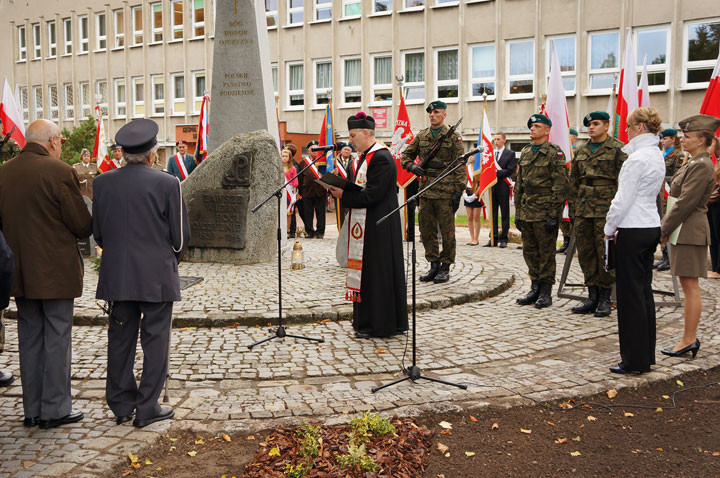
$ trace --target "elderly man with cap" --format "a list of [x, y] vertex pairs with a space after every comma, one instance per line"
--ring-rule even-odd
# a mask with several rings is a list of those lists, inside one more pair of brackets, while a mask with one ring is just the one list
[[[190, 239], [189, 224], [179, 180], [166, 173], [150, 169], [157, 150], [157, 123], [147, 119], [136, 119], [122, 127], [116, 135], [116, 140], [123, 148], [127, 166], [98, 176], [95, 182], [95, 199], [93, 205], [93, 233], [96, 241], [103, 251], [96, 296], [110, 303], [106, 399], [119, 424], [129, 421], [135, 412], [134, 426], [141, 427], [173, 416], [173, 409], [158, 404], [166, 373], [173, 302], [181, 299], [177, 265]], [[141, 379], [138, 387], [133, 370], [139, 328], [144, 358]]]
[[407, 301], [400, 218], [397, 213], [378, 226], [376, 222], [398, 206], [396, 182], [397, 172], [393, 156], [385, 145], [375, 140], [375, 120], [361, 112], [348, 118], [348, 125], [350, 140], [361, 154], [359, 159], [349, 170], [350, 179], [362, 190], [354, 191], [331, 187], [330, 192], [335, 198], [342, 198], [343, 205], [351, 210], [349, 216], [348, 266], [346, 284], [347, 289], [346, 298], [353, 302], [353, 327], [357, 338], [385, 337], [406, 331], [408, 326]]
[[578, 148], [573, 160], [570, 177], [570, 195], [569, 200], [574, 223], [579, 262], [584, 276], [584, 283], [588, 290], [588, 298], [580, 304], [571, 309], [573, 313], [582, 314], [594, 313], [595, 317], [605, 317], [610, 315], [611, 309], [610, 298], [615, 279], [614, 271], [605, 271], [605, 238], [604, 229], [607, 213], [618, 186], [618, 176], [627, 155], [622, 149], [624, 144], [608, 135], [610, 114], [603, 111], [593, 111], [584, 117], [583, 124], [587, 127], [590, 141]]
[[[568, 249], [573, 226], [571, 221], [565, 220], [564, 221], [561, 216], [559, 228], [563, 236], [563, 243], [556, 251], [556, 253], [566, 253], [567, 249]], [[572, 151], [571, 152], [574, 159], [577, 152], [578, 131], [574, 128], [569, 128], [569, 135]]]
[[167, 165], [167, 171], [177, 177], [181, 181], [183, 181], [190, 175], [197, 165], [193, 156], [187, 153], [187, 143], [181, 140], [177, 142], [176, 141], [177, 153], [170, 158]]
[[[418, 279], [423, 282], [443, 283], [450, 280], [450, 265], [455, 262], [456, 248], [454, 215], [459, 206], [461, 197], [466, 187], [466, 168], [459, 168], [423, 195], [419, 205], [419, 227], [426, 259], [430, 264], [430, 270]], [[426, 108], [429, 117], [430, 127], [419, 131], [402, 154], [402, 167], [417, 176], [420, 189], [434, 180], [464, 152], [460, 135], [455, 132], [446, 136], [450, 129], [444, 123], [447, 113], [447, 106], [444, 102], [437, 100], [430, 103]], [[424, 169], [414, 162], [417, 157], [425, 158], [436, 142], [442, 139], [442, 144], [435, 156]], [[442, 251], [439, 251], [438, 228], [442, 238]]]
[[568, 174], [564, 155], [560, 147], [547, 141], [552, 122], [546, 115], [534, 114], [529, 119], [527, 125], [530, 130], [531, 145], [525, 147], [518, 162], [517, 179], [515, 185], [516, 224], [522, 233], [524, 259], [528, 267], [531, 283], [531, 291], [516, 301], [519, 305], [533, 304], [537, 308], [543, 308], [552, 305], [551, 291], [556, 272], [555, 247], [558, 230], [558, 223], [568, 192]]
[[[659, 194], [659, 205], [661, 218], [664, 216], [666, 208], [665, 189], [669, 189], [669, 181], [675, 173], [681, 166], [684, 158], [678, 135], [678, 131], [672, 128], [668, 128], [660, 132], [660, 144], [663, 150], [666, 172], [666, 180]], [[661, 242], [662, 258], [653, 264], [653, 268], [659, 271], [666, 271], [670, 269], [670, 262], [666, 244]]]
[[84, 416], [81, 412], [72, 410], [70, 370], [72, 356], [71, 343], [74, 298], [83, 295], [83, 263], [77, 248], [77, 239], [88, 237], [91, 232], [91, 217], [81, 193], [77, 174], [71, 166], [60, 160], [62, 145], [65, 141], [57, 125], [47, 120], [38, 120], [30, 124], [26, 132], [26, 145], [18, 156], [4, 164], [0, 169], [0, 214], [2, 230], [15, 257], [15, 267], [12, 291], [18, 310], [18, 343], [23, 394], [24, 425], [51, 428], [81, 420]]

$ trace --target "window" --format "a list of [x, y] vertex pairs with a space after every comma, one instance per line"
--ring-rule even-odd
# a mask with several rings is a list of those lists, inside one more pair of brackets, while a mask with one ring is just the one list
[[392, 58], [391, 54], [384, 54], [382, 55], [377, 55], [372, 58], [372, 103], [378, 105], [391, 104], [392, 98], [392, 81], [393, 77]]
[[48, 58], [53, 58], [57, 56], [57, 38], [56, 25], [55, 21], [47, 21], [48, 41]]
[[108, 84], [106, 80], [97, 80], [95, 83], [95, 96], [96, 104], [100, 109], [103, 116], [108, 116]]
[[481, 98], [484, 92], [490, 97], [495, 98], [495, 86], [496, 69], [495, 62], [495, 44], [485, 44], [483, 45], [473, 45], [469, 47], [469, 71], [470, 79], [469, 83], [470, 91], [470, 97], [476, 99]]
[[424, 8], [425, 4], [425, 0], [403, 0], [403, 5], [404, 9], [415, 8]]
[[456, 5], [459, 3], [458, 0], [436, 0], [436, 5], [441, 5], [445, 4]]
[[392, 12], [392, 4], [393, 4], [392, 0], [374, 0], [373, 5], [373, 13], [379, 13]]
[[159, 2], [150, 4], [151, 17], [152, 33], [152, 43], [158, 43], [163, 41], [163, 31], [162, 8], [162, 4]]
[[287, 0], [287, 10], [288, 18], [287, 25], [298, 25], [303, 23], [304, 19], [304, 9], [303, 0]]
[[277, 98], [279, 89], [278, 86], [278, 65], [276, 64], [272, 64], [271, 67], [274, 96]]
[[171, 11], [172, 13], [171, 18], [172, 40], [179, 40], [183, 39], [184, 35], [184, 23], [183, 0], [173, 0], [170, 5], [171, 5]]
[[50, 120], [57, 121], [59, 118], [59, 109], [58, 94], [57, 85], [49, 85], [48, 88], [49, 110], [50, 114]]
[[193, 72], [193, 110], [194, 114], [199, 114], [202, 106], [202, 102], [206, 91], [206, 83], [205, 72]]
[[18, 26], [17, 30], [18, 36], [18, 61], [25, 61], [27, 58], [27, 50], [26, 35], [26, 31], [25, 26]]
[[343, 59], [342, 84], [343, 85], [342, 100], [343, 105], [359, 105], [361, 102], [361, 92], [362, 78], [361, 59], [358, 57], [354, 58], [347, 58]]
[[266, 23], [268, 28], [277, 27], [278, 25], [278, 4], [277, 0], [265, 0]]
[[131, 79], [132, 85], [133, 113], [133, 116], [138, 117], [143, 117], [145, 113], [145, 104], [144, 81], [143, 77], [134, 77]]
[[32, 25], [33, 39], [33, 59], [41, 59], [41, 37], [40, 24], [38, 23]]
[[20, 87], [18, 91], [19, 91], [19, 97], [20, 107], [22, 111], [23, 120], [26, 124], [29, 120], [29, 104], [28, 91], [26, 87]]
[[314, 0], [314, 20], [330, 20], [332, 17], [332, 0]]
[[72, 55], [72, 20], [69, 18], [63, 20], [64, 42], [64, 55]]
[[414, 51], [403, 53], [404, 96], [407, 103], [423, 103], [425, 96], [424, 74], [425, 70], [424, 59], [424, 51]]
[[70, 82], [63, 85], [63, 112], [65, 120], [70, 120], [74, 119], [74, 103], [73, 86]]
[[79, 119], [88, 119], [91, 115], [91, 102], [90, 97], [91, 95], [90, 90], [90, 86], [88, 82], [80, 82], [79, 85], [80, 94], [81, 118]]
[[126, 98], [126, 86], [124, 77], [119, 79], [114, 79], [115, 103], [115, 118], [126, 118], [126, 105], [127, 107]]
[[143, 42], [143, 25], [142, 10], [142, 6], [136, 6], [131, 8], [132, 20], [133, 39], [132, 44], [133, 46], [137, 45], [141, 45]]
[[516, 41], [508, 42], [507, 66], [508, 78], [508, 88], [507, 92], [508, 96], [518, 98], [532, 98], [534, 95], [534, 40], [522, 40]]
[[358, 0], [343, 0], [343, 18], [354, 17], [359, 17], [362, 13], [362, 2]]
[[547, 53], [546, 64], [546, 79], [549, 85], [549, 79], [552, 62], [552, 53], [553, 45], [557, 52], [562, 80], [566, 96], [575, 94], [576, 86], [576, 70], [575, 63], [576, 41], [574, 36], [566, 36], [562, 37], [551, 37], [547, 39], [547, 45], [546, 49]]
[[33, 116], [33, 120], [43, 119], [43, 108], [42, 87], [40, 86], [33, 86], [33, 99], [34, 107]]
[[106, 17], [106, 13], [99, 13], [95, 15], [96, 23], [95, 21], [96, 31], [96, 50], [106, 50], [107, 46], [107, 36]]
[[172, 108], [171, 115], [184, 115], [186, 111], [185, 90], [184, 75], [180, 73], [171, 75], [172, 97]]
[[164, 83], [164, 79], [163, 75], [151, 75], [152, 95], [152, 115], [164, 115], [165, 109], [165, 100]]
[[124, 14], [124, 10], [120, 9], [113, 12], [114, 22], [114, 48], [120, 48], [124, 47], [125, 43], [125, 33]]
[[195, 38], [199, 37], [203, 37], [205, 34], [204, 9], [204, 0], [193, 0], [193, 13], [192, 17], [193, 27], [193, 35]]
[[684, 33], [685, 37], [683, 44], [683, 86], [702, 88], [707, 87], [718, 57], [718, 51], [720, 47], [720, 19], [711, 21], [687, 23]]
[[449, 100], [458, 98], [459, 94], [459, 84], [458, 51], [455, 47], [451, 49], [442, 49], [436, 50], [436, 97]]
[[89, 31], [88, 18], [86, 15], [78, 17], [79, 26], [80, 46], [80, 52], [85, 53], [89, 51]]
[[321, 105], [328, 104], [329, 102], [332, 89], [332, 64], [331, 60], [318, 60], [314, 62], [314, 95], [315, 105]]
[[635, 36], [636, 59], [639, 64], [637, 67], [638, 76], [642, 71], [642, 63], [646, 55], [647, 57], [648, 82], [650, 91], [662, 90], [667, 86], [668, 52], [670, 51], [669, 42], [670, 35], [668, 26], [659, 27], [636, 29]]
[[287, 63], [287, 104], [287, 109], [301, 109], [304, 105], [304, 65], [301, 63]]
[[603, 32], [591, 33], [589, 43], [590, 52], [589, 59], [590, 63], [589, 74], [589, 90], [601, 93], [610, 93], [613, 87], [615, 75], [618, 71], [619, 45], [619, 31], [607, 31]]

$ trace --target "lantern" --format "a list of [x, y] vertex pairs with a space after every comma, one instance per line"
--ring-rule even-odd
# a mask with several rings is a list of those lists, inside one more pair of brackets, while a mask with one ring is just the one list
[[301, 269], [305, 267], [304, 262], [304, 253], [300, 242], [296, 241], [293, 247], [291, 259], [291, 269], [296, 270]]

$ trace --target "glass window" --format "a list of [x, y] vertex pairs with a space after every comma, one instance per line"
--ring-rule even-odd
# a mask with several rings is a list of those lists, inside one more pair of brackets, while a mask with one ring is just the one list
[[80, 47], [80, 51], [81, 53], [89, 51], [89, 31], [88, 18], [86, 15], [78, 17], [79, 25]]
[[124, 15], [124, 11], [121, 9], [113, 11], [114, 25], [114, 48], [119, 48], [124, 47], [125, 43], [125, 34]]
[[50, 120], [56, 121], [59, 120], [59, 105], [57, 85], [49, 85], [48, 89]]
[[615, 75], [618, 71], [619, 59], [619, 31], [591, 33], [589, 42], [590, 54], [589, 85], [589, 90], [604, 90], [611, 91], [615, 80]]
[[33, 86], [33, 99], [34, 107], [33, 116], [33, 120], [43, 119], [43, 103], [42, 86]]
[[197, 38], [198, 37], [202, 37], [205, 35], [204, 4], [204, 0], [193, 0], [193, 14], [192, 18], [193, 22], [193, 36]]
[[269, 28], [278, 26], [278, 0], [265, 0], [266, 21], [268, 29]]
[[392, 57], [389, 53], [385, 55], [377, 55], [372, 58], [372, 80], [372, 100], [374, 104], [390, 104], [392, 100], [393, 92], [392, 86], [393, 74]]
[[272, 64], [271, 67], [272, 77], [274, 96], [277, 97], [278, 95], [279, 88], [278, 81], [278, 68], [277, 64]]
[[178, 40], [183, 39], [184, 35], [184, 23], [183, 0], [173, 0], [171, 3], [171, 18], [172, 40]]
[[360, 16], [362, 13], [362, 2], [358, 0], [343, 0], [343, 17], [351, 17]]
[[392, 12], [392, 0], [374, 0], [373, 12], [377, 13]]
[[425, 3], [425, 0], [403, 0], [403, 5], [405, 9], [409, 8], [418, 7], [424, 7]]
[[164, 79], [163, 75], [151, 75], [152, 93], [152, 115], [164, 115], [165, 109]]
[[186, 111], [185, 90], [184, 75], [181, 73], [171, 75], [172, 93], [172, 115], [184, 115]]
[[344, 105], [355, 105], [361, 103], [361, 85], [362, 79], [361, 58], [345, 58], [343, 61], [344, 65], [343, 72], [343, 95], [342, 99]]
[[107, 46], [106, 16], [105, 13], [96, 14], [96, 50], [106, 50]]
[[420, 103], [424, 102], [425, 95], [424, 78], [424, 72], [425, 68], [424, 61], [424, 52], [408, 52], [403, 54], [404, 88], [404, 96], [408, 103]]
[[63, 85], [63, 103], [64, 117], [66, 120], [70, 120], [74, 119], [74, 103], [73, 86], [70, 82]]
[[558, 60], [560, 64], [561, 77], [566, 95], [575, 93], [576, 83], [575, 49], [576, 41], [574, 36], [566, 37], [552, 37], [547, 39], [547, 45], [546, 50], [548, 53], [546, 60], [546, 79], [549, 83], [550, 69], [551, 71], [553, 46], [557, 50]]
[[124, 78], [114, 79], [115, 103], [115, 118], [125, 118], [127, 113], [126, 106], [127, 106], [126, 99], [126, 86]]
[[57, 53], [57, 38], [56, 25], [55, 21], [47, 22], [48, 38], [48, 57], [53, 58], [51, 57], [56, 57]]
[[88, 82], [80, 82], [79, 85], [80, 92], [81, 112], [81, 119], [88, 119], [91, 115], [91, 98], [90, 86]]
[[495, 44], [480, 45], [470, 46], [470, 66], [469, 70], [470, 76], [470, 98], [481, 98], [483, 93], [487, 93], [489, 97], [495, 97], [495, 79], [496, 75], [495, 58]]
[[[38, 23], [32, 25], [33, 39], [33, 59], [37, 59], [41, 58], [41, 37], [40, 24]], [[39, 94], [42, 95], [42, 92]]]
[[507, 58], [508, 86], [507, 95], [514, 96], [532, 97], [534, 93], [534, 41], [530, 40], [518, 41], [508, 42], [508, 51]]
[[667, 73], [668, 63], [667, 56], [670, 34], [669, 27], [661, 27], [659, 28], [638, 29], [635, 33], [636, 61], [638, 62], [637, 71], [639, 76], [642, 71], [642, 65], [643, 61], [647, 55], [648, 83], [651, 91], [653, 90], [662, 89], [667, 86]]
[[202, 101], [205, 94], [206, 89], [205, 72], [193, 72], [193, 94], [194, 108], [193, 110], [194, 114], [199, 114], [202, 106]]
[[133, 116], [138, 117], [143, 117], [145, 114], [145, 110], [144, 106], [145, 102], [144, 83], [144, 79], [141, 77], [135, 77], [131, 79], [132, 83], [133, 112]]
[[436, 50], [436, 97], [444, 99], [458, 98], [459, 83], [458, 60], [458, 49], [445, 49], [443, 50]]
[[132, 16], [132, 20], [133, 40], [132, 45], [141, 45], [143, 42], [143, 27], [142, 6], [136, 6], [131, 8]]
[[20, 107], [22, 111], [23, 119], [24, 122], [27, 123], [29, 122], [29, 104], [28, 89], [25, 87], [20, 87], [19, 90]]
[[152, 28], [152, 42], [157, 43], [163, 41], [163, 32], [162, 5], [159, 1], [158, 3], [150, 4]]
[[97, 80], [95, 83], [95, 96], [96, 104], [100, 109], [103, 116], [107, 116], [108, 112], [108, 84], [106, 80]]
[[304, 105], [304, 65], [301, 63], [287, 63], [287, 109], [301, 109]]
[[314, 0], [314, 14], [315, 20], [328, 20], [332, 18], [332, 0]]
[[706, 87], [710, 79], [718, 57], [718, 53], [720, 46], [720, 21], [709, 22], [688, 23], [686, 27], [686, 34], [687, 42], [684, 46], [683, 85], [689, 86]]
[[64, 54], [68, 55], [72, 54], [72, 20], [69, 18], [63, 19], [64, 41]]
[[27, 59], [27, 52], [26, 33], [25, 26], [18, 26], [17, 30], [18, 36], [18, 55], [17, 57], [19, 61], [23, 61]]
[[293, 25], [302, 24], [304, 20], [304, 4], [303, 0], [287, 0], [288, 25]]
[[329, 103], [332, 86], [332, 64], [330, 60], [315, 61], [315, 77], [314, 75], [315, 84], [314, 91], [315, 105], [327, 104]]

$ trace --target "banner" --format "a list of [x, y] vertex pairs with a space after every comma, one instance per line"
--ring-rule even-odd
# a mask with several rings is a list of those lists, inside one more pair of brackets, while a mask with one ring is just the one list
[[[402, 166], [401, 160], [402, 154], [414, 137], [411, 128], [409, 118], [405, 104], [404, 98], [401, 96], [400, 104], [392, 138], [390, 150], [395, 160], [397, 172], [397, 186], [401, 188], [405, 188], [415, 179], [415, 175], [405, 170]], [[416, 157], [415, 161], [416, 163], [420, 160]]]

